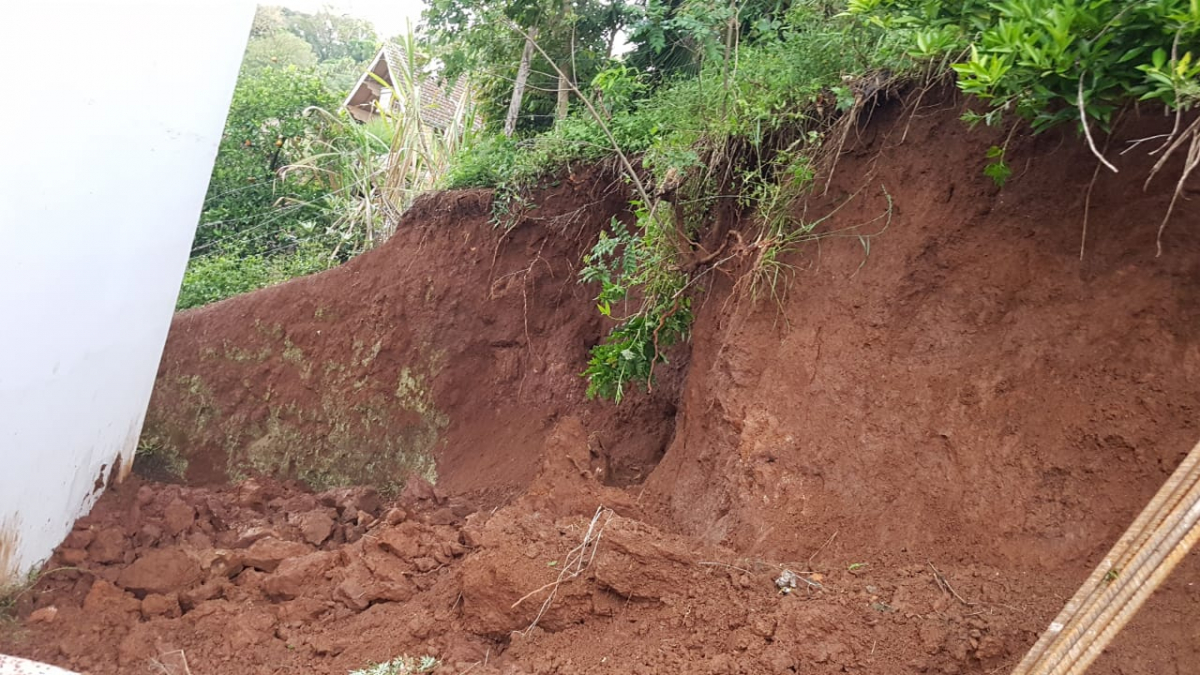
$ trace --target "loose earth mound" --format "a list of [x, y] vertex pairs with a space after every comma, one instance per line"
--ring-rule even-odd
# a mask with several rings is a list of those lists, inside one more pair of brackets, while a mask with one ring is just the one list
[[[343, 673], [404, 654], [436, 656], [447, 673], [991, 673], [1009, 670], [1200, 436], [1200, 238], [1194, 201], [1178, 205], [1156, 258], [1155, 236], [1175, 185], [1165, 174], [1141, 189], [1151, 163], [1137, 151], [1119, 156], [1120, 174], [1097, 173], [1095, 158], [1070, 134], [1017, 138], [1007, 154], [1021, 159], [1003, 190], [981, 174], [986, 148], [999, 140], [957, 121], [964, 101], [948, 95], [881, 104], [855, 131], [828, 184], [796, 213], [809, 219], [833, 212], [821, 239], [789, 254], [790, 284], [750, 297], [753, 251], [703, 275], [692, 342], [673, 356], [654, 389], [619, 405], [587, 401], [578, 374], [605, 328], [577, 275], [580, 257], [611, 217], [625, 218], [620, 187], [599, 171], [572, 177], [535, 198], [511, 230], [493, 228], [488, 192], [446, 193], [419, 202], [387, 245], [332, 271], [177, 316], [143, 438], [142, 470], [181, 474], [187, 485], [136, 479], [110, 491], [69, 536], [36, 584], [15, 598], [17, 621], [2, 628], [0, 650], [89, 672]], [[1193, 554], [1092, 668], [1098, 674], [1200, 673], [1200, 560]], [[1158, 132], [1169, 121], [1129, 116], [1108, 143], [1113, 149]], [[748, 217], [727, 227], [748, 234], [755, 223]]]

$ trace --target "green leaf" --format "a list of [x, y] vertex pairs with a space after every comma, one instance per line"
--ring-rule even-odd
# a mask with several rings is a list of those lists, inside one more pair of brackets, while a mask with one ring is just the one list
[[1168, 57], [1167, 51], [1160, 47], [1155, 49], [1152, 55], [1152, 62], [1155, 69], [1161, 70], [1166, 65]]

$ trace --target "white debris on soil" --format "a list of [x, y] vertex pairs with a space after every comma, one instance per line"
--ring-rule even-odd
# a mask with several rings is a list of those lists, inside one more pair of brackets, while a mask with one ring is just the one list
[[0, 675], [76, 675], [75, 673], [53, 666], [46, 664], [0, 654]]
[[781, 593], [787, 594], [792, 592], [797, 586], [800, 578], [795, 573], [788, 569], [784, 569], [781, 575], [775, 579], [775, 584]]

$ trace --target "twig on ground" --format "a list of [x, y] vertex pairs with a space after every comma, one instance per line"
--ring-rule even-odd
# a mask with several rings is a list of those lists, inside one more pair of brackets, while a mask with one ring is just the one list
[[[835, 531], [828, 539], [811, 554], [807, 561], [807, 566], [811, 569], [812, 567], [812, 563], [816, 556], [834, 540], [839, 533], [839, 531]], [[818, 348], [818, 358], [819, 356], [819, 346]], [[818, 329], [818, 337], [819, 335], [819, 327]]]
[[556, 596], [559, 586], [583, 574], [594, 560], [604, 528], [614, 515], [613, 511], [601, 505], [596, 511], [584, 535], [583, 540], [564, 557], [564, 563], [556, 580], [534, 590], [522, 597], [512, 604], [511, 608], [515, 608], [531, 597], [547, 589], [550, 591], [530, 625], [522, 631], [513, 631], [524, 636], [534, 628], [548, 609]]
[[933, 573], [936, 585], [944, 592], [949, 594], [966, 606], [974, 606], [974, 604], [965, 600], [962, 596], [958, 594], [945, 577], [931, 562], [927, 563]]
[[715, 566], [724, 567], [742, 572], [746, 574], [751, 574], [750, 571], [742, 568], [727, 564], [718, 562], [699, 562], [696, 564], [703, 566]]
[[[151, 659], [151, 663], [159, 670], [166, 675], [191, 675], [190, 667], [187, 660], [185, 652], [181, 649], [160, 654], [161, 661], [157, 659]], [[182, 670], [177, 670], [163, 662], [168, 660], [168, 657], [177, 656], [175, 665], [182, 668]]]

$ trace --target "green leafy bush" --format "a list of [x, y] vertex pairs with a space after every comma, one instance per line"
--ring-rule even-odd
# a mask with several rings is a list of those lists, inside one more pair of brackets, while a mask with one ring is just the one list
[[989, 102], [996, 112], [1014, 112], [1028, 119], [1036, 131], [1064, 122], [1086, 120], [1107, 128], [1119, 108], [1132, 100], [1154, 101], [1170, 109], [1189, 109], [1200, 97], [1200, 65], [1192, 51], [1200, 40], [1200, 0], [1031, 0], [852, 0], [849, 10], [884, 28], [906, 33], [914, 56], [937, 59], [945, 54], [965, 54], [965, 60], [952, 65], [962, 90]]
[[333, 264], [327, 248], [315, 242], [307, 241], [298, 244], [289, 252], [268, 256], [234, 249], [197, 257], [189, 261], [177, 302], [177, 309], [181, 310], [203, 305], [286, 281], [292, 278], [326, 270]]
[[195, 254], [211, 253], [233, 241], [249, 252], [264, 252], [284, 244], [304, 223], [325, 222], [328, 217], [319, 206], [320, 198], [330, 190], [324, 182], [306, 176], [278, 177], [279, 170], [310, 153], [318, 121], [305, 112], [312, 106], [334, 107], [339, 101], [327, 90], [317, 72], [289, 66], [284, 68], [265, 68], [239, 78], [216, 159], [193, 247]]
[[904, 53], [902, 42], [876, 26], [863, 29], [853, 18], [831, 12], [828, 1], [801, 0], [776, 13], [760, 11], [752, 41], [724, 57], [723, 34], [713, 29], [729, 22], [698, 5], [663, 20], [663, 34], [686, 34], [700, 52], [698, 71], [683, 70], [678, 78], [651, 76], [620, 63], [599, 70], [585, 93], [592, 97], [598, 116], [577, 112], [541, 133], [518, 141], [495, 137], [458, 156], [447, 175], [447, 187], [496, 186], [498, 215], [517, 210], [510, 203], [526, 188], [542, 182], [575, 163], [594, 163], [622, 155], [636, 159], [644, 181], [673, 194], [679, 210], [639, 194], [630, 206], [636, 223], [628, 230], [616, 222], [586, 258], [581, 282], [598, 284], [597, 309], [615, 323], [608, 337], [594, 348], [586, 372], [590, 395], [620, 400], [634, 383], [650, 384], [655, 366], [665, 360], [664, 349], [687, 338], [691, 320], [688, 267], [681, 260], [681, 235], [694, 236], [709, 216], [715, 199], [734, 197], [739, 205], [762, 209], [767, 195], [776, 211], [779, 194], [794, 195], [806, 188], [814, 174], [812, 158], [837, 115], [855, 105], [856, 98], [846, 81], [861, 73], [899, 73], [916, 63]]
[[505, 183], [513, 173], [513, 164], [517, 153], [516, 142], [501, 135], [494, 135], [486, 138], [466, 149], [455, 158], [448, 170], [444, 180], [445, 187], [450, 188], [495, 187]]
[[[587, 396], [608, 398], [618, 402], [624, 397], [630, 383], [652, 384], [654, 366], [667, 361], [663, 351], [687, 337], [691, 323], [690, 298], [685, 295], [687, 277], [671, 267], [671, 256], [653, 220], [655, 216], [635, 202], [639, 224], [635, 233], [614, 218], [609, 232], [602, 232], [592, 251], [585, 256], [580, 278], [582, 282], [599, 284], [600, 289], [596, 299], [598, 311], [607, 318], [617, 318], [618, 323], [604, 340], [592, 350], [588, 367], [583, 374], [589, 381]], [[641, 294], [640, 303], [631, 298], [631, 293]]]
[[727, 16], [694, 4], [646, 30], [686, 36], [698, 53], [697, 70], [683, 69], [677, 78], [646, 74], [619, 62], [599, 70], [586, 89], [598, 114], [577, 112], [543, 132], [517, 141], [496, 136], [457, 157], [447, 175], [446, 187], [496, 187], [497, 222], [507, 223], [522, 190], [542, 182], [575, 163], [593, 163], [625, 155], [638, 161], [639, 180], [672, 194], [676, 208], [639, 193], [629, 207], [636, 223], [628, 230], [616, 221], [586, 258], [581, 282], [598, 284], [597, 309], [614, 323], [608, 338], [594, 348], [586, 372], [589, 395], [620, 400], [634, 383], [650, 384], [655, 366], [665, 360], [664, 349], [687, 338], [691, 320], [688, 266], [681, 259], [681, 247], [707, 222], [716, 199], [734, 198], [739, 206], [779, 211], [780, 195], [796, 195], [812, 183], [813, 159], [833, 121], [857, 102], [847, 82], [864, 73], [878, 73], [883, 80], [916, 64], [905, 52], [903, 42], [879, 27], [862, 27], [854, 18], [832, 12], [829, 1], [801, 0], [757, 13], [751, 41], [726, 54], [722, 41], [729, 35], [713, 28], [730, 25]]
[[[651, 94], [642, 75], [619, 63], [598, 73], [588, 89], [593, 92], [622, 153], [643, 157], [643, 164], [661, 178], [671, 169], [690, 168], [698, 160], [694, 145], [703, 142], [714, 145], [731, 138], [746, 138], [753, 144], [763, 144], [773, 132], [822, 120], [839, 105], [844, 109], [854, 100], [842, 77], [883, 70], [899, 73], [913, 63], [903, 54], [902, 43], [878, 29], [862, 29], [846, 17], [827, 17], [820, 2], [795, 2], [776, 32], [737, 52], [737, 67], [713, 60], [696, 75], [668, 81]], [[573, 162], [590, 162], [614, 155], [614, 149], [596, 119], [578, 112], [542, 133], [523, 140], [491, 139], [457, 158], [448, 175], [446, 187], [529, 185], [547, 177]]]
[[[417, 196], [441, 183], [451, 157], [475, 139], [474, 106], [466, 92], [454, 102], [447, 125], [434, 127], [423, 112], [429, 104], [426, 74], [413, 62], [405, 69], [392, 71], [398, 81], [391, 84], [395, 105], [362, 125], [341, 110], [316, 71], [292, 67], [245, 69], [236, 89], [179, 301], [179, 308], [193, 307], [311, 272], [323, 270], [379, 243], [390, 235], [399, 216]], [[411, 32], [397, 38], [404, 54], [420, 54], [420, 46]], [[362, 43], [320, 42], [335, 53], [363, 47]]]

